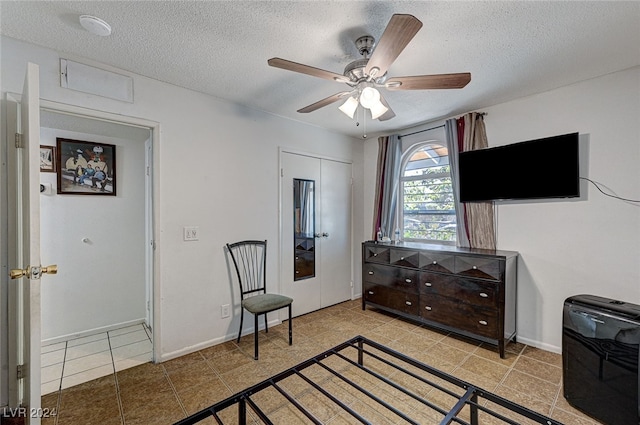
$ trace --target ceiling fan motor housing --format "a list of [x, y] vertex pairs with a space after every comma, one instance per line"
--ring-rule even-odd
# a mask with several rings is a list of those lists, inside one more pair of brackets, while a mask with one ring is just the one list
[[[370, 77], [364, 72], [375, 44], [375, 37], [368, 35], [357, 38], [355, 42], [356, 47], [363, 58], [353, 61], [346, 65], [343, 74], [352, 82], [356, 84]], [[375, 78], [374, 81], [378, 84], [382, 84], [386, 79], [386, 74]]]

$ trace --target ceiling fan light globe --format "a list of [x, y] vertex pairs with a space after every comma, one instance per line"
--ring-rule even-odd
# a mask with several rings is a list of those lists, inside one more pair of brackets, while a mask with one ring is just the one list
[[358, 102], [355, 98], [350, 96], [338, 109], [348, 116], [353, 119], [356, 110], [358, 106]]
[[360, 97], [360, 104], [365, 108], [369, 109], [375, 104], [380, 102], [380, 94], [376, 88], [370, 87], [365, 87], [362, 91]]
[[388, 108], [381, 103], [379, 100], [376, 104], [375, 104], [370, 108], [372, 119], [377, 119], [383, 115], [388, 111]]

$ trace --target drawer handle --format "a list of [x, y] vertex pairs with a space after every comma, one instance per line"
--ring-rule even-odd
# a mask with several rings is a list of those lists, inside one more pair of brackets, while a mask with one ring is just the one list
[[368, 273], [369, 275], [373, 275], [375, 273], [373, 271], [369, 271]]
[[480, 319], [479, 324], [480, 324], [484, 326], [488, 325], [487, 321], [481, 320]]
[[427, 306], [424, 308], [428, 311], [432, 311], [432, 307], [431, 306]]
[[403, 259], [404, 261], [404, 257], [400, 257], [401, 262]]
[[425, 286], [429, 287], [432, 287], [432, 283], [430, 282], [427, 282], [426, 281]]
[[472, 268], [473, 270], [477, 270], [477, 266], [473, 265], [475, 266], [472, 266]]
[[406, 301], [405, 304], [409, 306], [413, 305], [412, 304], [410, 301]]
[[481, 296], [479, 297], [487, 298], [488, 296], [489, 295], [483, 292], [482, 291], [479, 295]]
[[412, 280], [410, 279], [405, 279], [405, 282], [408, 283], [412, 283]]
[[370, 295], [373, 295], [375, 293], [372, 291], [368, 291], [369, 296]]
[[434, 260], [432, 263], [432, 264], [436, 265], [437, 263], [438, 262]]
[[374, 253], [373, 256], [375, 257], [379, 254], [376, 253]]
[[297, 270], [294, 272], [297, 274], [299, 274], [299, 271]]

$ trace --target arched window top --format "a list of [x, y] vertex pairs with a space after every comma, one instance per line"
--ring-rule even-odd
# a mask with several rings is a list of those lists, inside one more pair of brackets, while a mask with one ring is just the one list
[[418, 176], [426, 174], [440, 173], [444, 171], [449, 172], [449, 160], [447, 147], [440, 143], [435, 141], [430, 141], [421, 143], [413, 147], [405, 156], [405, 160], [402, 168], [403, 172], [402, 176], [407, 177]]

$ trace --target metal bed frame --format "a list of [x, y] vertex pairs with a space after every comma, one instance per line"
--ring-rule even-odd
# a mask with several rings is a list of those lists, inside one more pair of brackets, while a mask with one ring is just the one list
[[[425, 416], [431, 424], [446, 424], [479, 425], [485, 423], [519, 425], [526, 419], [535, 423], [547, 425], [563, 425], [557, 421], [459, 379], [364, 337], [357, 336], [339, 345], [194, 414], [174, 425], [191, 425], [211, 417], [219, 424], [231, 423], [243, 425], [248, 423], [269, 424], [278, 423], [276, 417], [268, 418], [280, 409], [286, 408], [296, 413], [296, 422], [322, 424], [327, 422], [327, 418], [322, 419], [318, 407], [305, 402], [305, 396], [311, 394], [335, 410], [331, 417], [341, 414], [340, 418], [350, 423], [376, 424], [381, 422], [419, 424], [425, 423]], [[392, 404], [401, 400], [405, 411]], [[346, 395], [354, 397], [350, 403], [342, 399]], [[271, 393], [271, 398], [263, 397], [266, 391]], [[273, 403], [274, 396], [279, 399], [279, 403]], [[411, 407], [406, 400], [418, 407]], [[290, 418], [285, 423], [293, 423]]]

